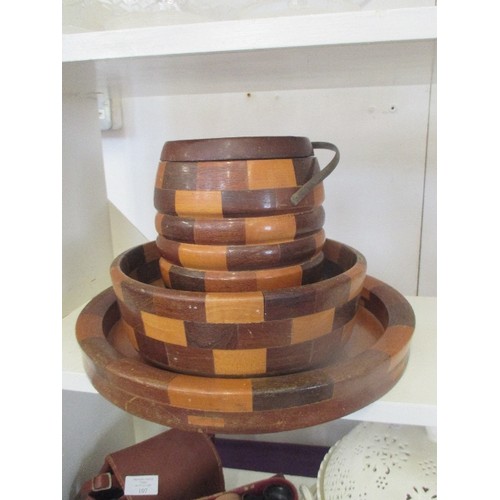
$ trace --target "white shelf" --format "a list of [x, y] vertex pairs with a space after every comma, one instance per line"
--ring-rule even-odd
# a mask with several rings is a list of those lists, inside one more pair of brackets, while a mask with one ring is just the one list
[[133, 96], [273, 90], [419, 84], [429, 82], [435, 50], [436, 30], [436, 7], [407, 8], [212, 22], [71, 34], [63, 35], [63, 87], [65, 93], [102, 91], [107, 88], [123, 97]]
[[210, 22], [70, 34], [63, 35], [63, 62], [81, 61], [165, 55], [198, 54], [279, 48], [333, 45], [436, 39], [436, 7], [409, 8], [333, 13]]
[[[426, 297], [407, 297], [416, 314], [416, 327], [412, 340], [409, 364], [403, 376], [396, 386], [380, 399], [365, 408], [346, 417], [351, 420], [361, 420], [424, 426], [437, 428], [436, 392], [436, 298]], [[83, 392], [96, 393], [84, 370], [82, 359], [82, 352], [76, 340], [75, 331], [75, 324], [82, 307], [74, 311], [63, 320], [63, 390], [79, 391]]]

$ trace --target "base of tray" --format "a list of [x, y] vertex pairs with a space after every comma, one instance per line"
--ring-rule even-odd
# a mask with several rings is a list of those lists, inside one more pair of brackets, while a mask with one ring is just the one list
[[351, 338], [341, 353], [323, 367], [291, 374], [254, 378], [223, 378], [186, 375], [155, 367], [143, 359], [128, 341], [127, 326], [122, 320], [113, 290], [109, 288], [94, 298], [82, 311], [76, 325], [77, 339], [83, 351], [85, 370], [96, 390], [113, 404], [138, 417], [170, 427], [222, 434], [237, 434], [277, 432], [312, 426], [342, 417], [360, 409], [381, 397], [393, 387], [403, 374], [407, 364], [411, 337], [414, 331], [415, 319], [411, 306], [399, 292], [375, 278], [367, 276], [361, 296], [360, 306]]

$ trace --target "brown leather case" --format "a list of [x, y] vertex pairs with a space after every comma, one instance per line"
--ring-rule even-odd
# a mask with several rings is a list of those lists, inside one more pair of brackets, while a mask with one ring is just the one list
[[[183, 431], [172, 429], [137, 444], [109, 454], [106, 458], [100, 474], [83, 485], [77, 498], [81, 500], [99, 499], [156, 500], [190, 500], [224, 491], [224, 480], [221, 461], [211, 438], [203, 433]], [[158, 475], [158, 495], [124, 496], [123, 491], [126, 476]]]

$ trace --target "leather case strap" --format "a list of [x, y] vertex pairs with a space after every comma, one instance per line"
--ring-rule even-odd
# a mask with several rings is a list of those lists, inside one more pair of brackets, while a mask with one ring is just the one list
[[[109, 454], [106, 458], [99, 475], [84, 484], [80, 491], [79, 500], [107, 500], [111, 499], [144, 500], [190, 500], [218, 492], [224, 491], [224, 480], [221, 462], [211, 437], [202, 433], [172, 429], [137, 444]], [[125, 477], [139, 475], [158, 475], [158, 495], [124, 496]]]

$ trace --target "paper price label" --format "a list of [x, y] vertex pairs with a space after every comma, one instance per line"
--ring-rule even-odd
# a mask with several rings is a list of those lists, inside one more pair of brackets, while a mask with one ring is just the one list
[[124, 495], [134, 495], [138, 496], [143, 495], [158, 495], [158, 475], [139, 475], [137, 476], [126, 476], [125, 478]]

